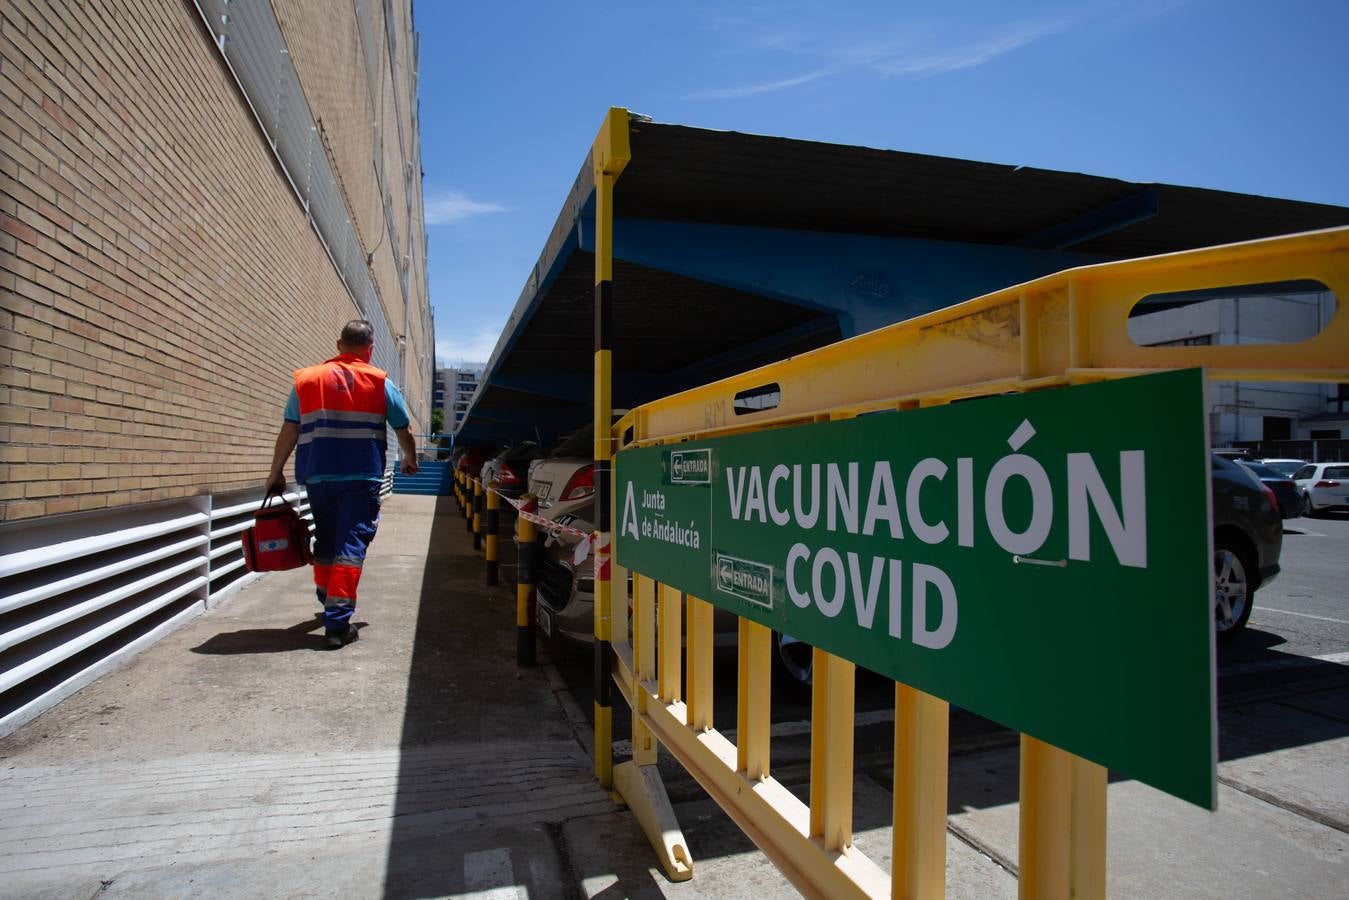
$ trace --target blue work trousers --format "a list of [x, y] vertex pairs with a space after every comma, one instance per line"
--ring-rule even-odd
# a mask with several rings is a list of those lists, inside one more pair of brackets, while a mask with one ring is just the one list
[[315, 526], [315, 537], [313, 566], [317, 598], [324, 607], [324, 626], [329, 633], [344, 633], [355, 610], [358, 586], [367, 550], [376, 533], [380, 508], [380, 481], [324, 481], [307, 484], [308, 496]]

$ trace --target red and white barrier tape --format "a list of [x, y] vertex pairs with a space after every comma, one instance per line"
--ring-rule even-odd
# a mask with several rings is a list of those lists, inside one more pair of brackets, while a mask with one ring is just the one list
[[579, 539], [573, 553], [573, 565], [580, 565], [590, 554], [594, 540], [594, 533], [579, 530], [523, 509], [525, 502], [509, 498], [499, 490], [494, 490], [488, 485], [484, 483], [483, 488], [496, 494], [515, 509], [519, 517], [538, 526], [554, 537], [563, 534], [571, 535]]

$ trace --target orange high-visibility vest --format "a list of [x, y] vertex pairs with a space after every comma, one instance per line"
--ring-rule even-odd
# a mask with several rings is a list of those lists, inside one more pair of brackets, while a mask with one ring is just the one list
[[300, 435], [297, 448], [296, 481], [303, 484], [312, 476], [323, 475], [350, 478], [363, 477], [382, 478], [387, 461], [385, 372], [351, 355], [343, 354], [318, 365], [295, 371], [295, 384], [300, 414]]

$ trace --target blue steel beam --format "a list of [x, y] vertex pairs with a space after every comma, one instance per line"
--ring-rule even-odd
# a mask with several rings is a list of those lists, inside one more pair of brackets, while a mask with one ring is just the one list
[[1156, 192], [1151, 188], [1146, 188], [1125, 197], [1083, 213], [1071, 219], [1025, 236], [1011, 243], [1015, 247], [1048, 250], [1061, 250], [1155, 216], [1159, 213], [1159, 202]]
[[672, 382], [678, 383], [674, 390], [685, 390], [728, 375], [745, 371], [748, 367], [745, 360], [762, 359], [779, 349], [816, 335], [831, 331], [838, 326], [837, 317], [825, 314], [792, 327], [717, 355], [706, 357], [669, 374]]
[[587, 404], [591, 401], [593, 389], [593, 377], [589, 375], [569, 375], [545, 373], [527, 375], [496, 373], [491, 380], [492, 386], [541, 396]]
[[[1075, 266], [1103, 261], [1099, 256], [1049, 250], [887, 237], [639, 219], [618, 219], [615, 230], [615, 257], [623, 260], [791, 303], [835, 317], [845, 338], [1014, 284]], [[580, 249], [593, 251], [593, 234], [588, 228], [580, 234]]]
[[[559, 400], [564, 400], [583, 404], [588, 408], [592, 401], [593, 375], [570, 375], [541, 372], [536, 374], [495, 374], [490, 381], [492, 386]], [[670, 391], [671, 380], [668, 376], [628, 373], [617, 369], [614, 374], [615, 403], [620, 406], [630, 406], [636, 403], [626, 401], [636, 397], [642, 402], [662, 396]]]

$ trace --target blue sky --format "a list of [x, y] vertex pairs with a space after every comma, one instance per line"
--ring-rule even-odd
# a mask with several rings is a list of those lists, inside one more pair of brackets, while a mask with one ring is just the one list
[[419, 0], [415, 14], [421, 37], [421, 116], [431, 298], [436, 311], [438, 362], [487, 360], [608, 107], [621, 106], [666, 122], [1221, 189], [1349, 206], [1349, 58], [1342, 46], [1349, 29], [1349, 0], [1137, 0], [1133, 2], [967, 2], [477, 3]]

